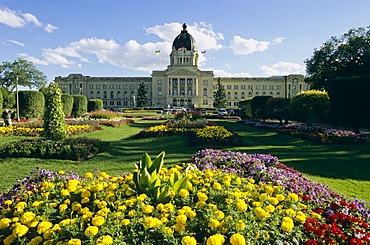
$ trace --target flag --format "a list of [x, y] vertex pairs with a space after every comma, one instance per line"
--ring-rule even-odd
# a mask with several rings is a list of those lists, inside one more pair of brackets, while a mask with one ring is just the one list
[[156, 50], [155, 52], [156, 54], [160, 54], [160, 50]]
[[200, 52], [204, 54], [205, 52], [206, 54], [206, 50]]
[[183, 47], [179, 48], [178, 47], [178, 51], [182, 51], [183, 49]]

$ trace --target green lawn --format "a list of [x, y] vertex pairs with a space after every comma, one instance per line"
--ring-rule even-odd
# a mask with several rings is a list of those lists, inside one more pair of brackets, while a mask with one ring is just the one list
[[[294, 137], [275, 133], [268, 130], [258, 129], [238, 124], [233, 121], [218, 121], [218, 123], [240, 134], [250, 145], [243, 147], [223, 148], [227, 150], [232, 150], [250, 153], [263, 153], [277, 156], [281, 162], [296, 169], [312, 180], [330, 185], [332, 189], [349, 197], [363, 199], [370, 202], [370, 174], [370, 154], [369, 145], [321, 145]], [[123, 125], [116, 128], [106, 127], [102, 130], [83, 135], [87, 137], [98, 138], [111, 144], [110, 150], [84, 162], [80, 162], [61, 160], [49, 160], [24, 158], [20, 159], [0, 159], [0, 191], [5, 191], [13, 185], [16, 179], [26, 177], [31, 171], [37, 167], [53, 170], [61, 170], [71, 171], [81, 174], [87, 171], [99, 170], [107, 172], [112, 175], [120, 174], [133, 169], [134, 163], [139, 160], [143, 153], [147, 152], [153, 157], [162, 151], [166, 151], [165, 164], [175, 164], [185, 162], [197, 151], [205, 147], [188, 147], [185, 138], [180, 136], [138, 139], [134, 137], [139, 131], [151, 125], [159, 123], [159, 121], [137, 121], [139, 123]], [[21, 138], [9, 137], [0, 138], [0, 144]]]

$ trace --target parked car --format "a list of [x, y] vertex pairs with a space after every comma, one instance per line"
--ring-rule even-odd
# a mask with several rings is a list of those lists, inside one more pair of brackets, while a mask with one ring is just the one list
[[207, 114], [207, 110], [205, 109], [201, 109], [200, 112], [200, 114], [205, 115]]
[[226, 109], [222, 108], [218, 110], [218, 115], [227, 115], [228, 114]]

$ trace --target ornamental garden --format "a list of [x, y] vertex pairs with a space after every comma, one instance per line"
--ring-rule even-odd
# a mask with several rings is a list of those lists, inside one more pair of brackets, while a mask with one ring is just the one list
[[[17, 176], [6, 186], [1, 186], [0, 203], [0, 243], [7, 244], [219, 244], [370, 244], [370, 199], [364, 200], [334, 190], [328, 185], [313, 180], [312, 175], [302, 173], [290, 165], [287, 157], [285, 164], [276, 156], [265, 151], [282, 152], [283, 141], [295, 142], [313, 149], [325, 149], [328, 156], [333, 149], [349, 149], [365, 149], [370, 142], [368, 134], [354, 133], [349, 130], [325, 127], [314, 123], [290, 123], [281, 125], [279, 121], [270, 121], [227, 116], [202, 115], [197, 112], [163, 116], [155, 113], [126, 112], [122, 113], [102, 111], [99, 107], [81, 116], [77, 115], [65, 117], [62, 95], [57, 87], [51, 85], [45, 95], [45, 112], [41, 118], [14, 123], [13, 127], [0, 127], [1, 142], [0, 149], [1, 165], [19, 167], [20, 173], [30, 167], [30, 174], [15, 173], [8, 169], [9, 175]], [[257, 153], [258, 138], [263, 136], [272, 142], [269, 148]], [[312, 153], [305, 163], [312, 164], [317, 154]], [[327, 161], [322, 160], [321, 171], [325, 171]], [[369, 158], [368, 154], [362, 153], [361, 158]], [[256, 139], [248, 132], [255, 132]], [[121, 160], [130, 156], [129, 160]]]

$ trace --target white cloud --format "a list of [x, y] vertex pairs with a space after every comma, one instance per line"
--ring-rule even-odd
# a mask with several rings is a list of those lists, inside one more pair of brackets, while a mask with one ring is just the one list
[[251, 77], [251, 74], [243, 72], [239, 73], [233, 73], [225, 71], [221, 69], [213, 69], [214, 75], [216, 77]]
[[[149, 73], [158, 69], [165, 69], [169, 62], [169, 55], [171, 51], [172, 42], [175, 36], [179, 34], [182, 29], [182, 24], [178, 23], [172, 23], [159, 26], [159, 25], [152, 27], [146, 29], [147, 33], [154, 34], [158, 36], [163, 41], [155, 42], [149, 42], [142, 44], [132, 39], [121, 45], [114, 40], [108, 40], [100, 38], [84, 38], [69, 44], [63, 47], [59, 47], [52, 49], [44, 49], [42, 55], [41, 59], [29, 56], [34, 63], [45, 65], [58, 64], [64, 67], [81, 67], [81, 63], [105, 63], [110, 64], [124, 68], [134, 70], [144, 71]], [[203, 23], [188, 26], [189, 33], [194, 36], [195, 40], [203, 45], [201, 49], [217, 50], [223, 47], [218, 41], [223, 39], [223, 35], [212, 30], [212, 27]], [[199, 51], [199, 64], [205, 63], [207, 58]], [[161, 50], [160, 55], [156, 55], [155, 50]]]
[[44, 30], [50, 33], [51, 33], [59, 28], [57, 27], [52, 25], [52, 24], [49, 23], [45, 25]]
[[0, 23], [7, 25], [14, 28], [21, 28], [25, 26], [26, 22], [26, 20], [17, 13], [7, 8], [1, 8], [0, 11]]
[[10, 43], [15, 44], [22, 47], [25, 47], [25, 44], [21, 42], [15, 40], [5, 39], [5, 41]]
[[296, 74], [300, 74], [304, 73], [305, 69], [306, 68], [302, 65], [297, 63], [287, 62], [279, 62], [270, 66], [264, 65], [259, 68], [265, 73], [263, 74], [265, 74], [269, 76], [279, 75]]
[[237, 35], [232, 38], [230, 44], [234, 54], [237, 55], [248, 55], [257, 52], [262, 52], [268, 49], [271, 44], [278, 44], [283, 42], [284, 38], [282, 37], [277, 38], [271, 41], [259, 41], [251, 38], [247, 39]]
[[233, 53], [236, 55], [246, 55], [251, 54], [255, 52], [261, 52], [267, 50], [270, 44], [270, 42], [266, 41], [258, 41], [254, 39], [246, 39], [239, 36], [234, 36], [232, 40], [231, 41], [231, 48], [233, 49]]
[[19, 11], [18, 12], [7, 8], [2, 7], [1, 9], [0, 7], [0, 23], [9, 26], [13, 28], [23, 28], [29, 23], [34, 25], [37, 27], [44, 27], [45, 31], [49, 32], [50, 33], [57, 29], [57, 27], [50, 24], [48, 24], [44, 25], [43, 23], [39, 21], [37, 17], [29, 13], [23, 13]]

